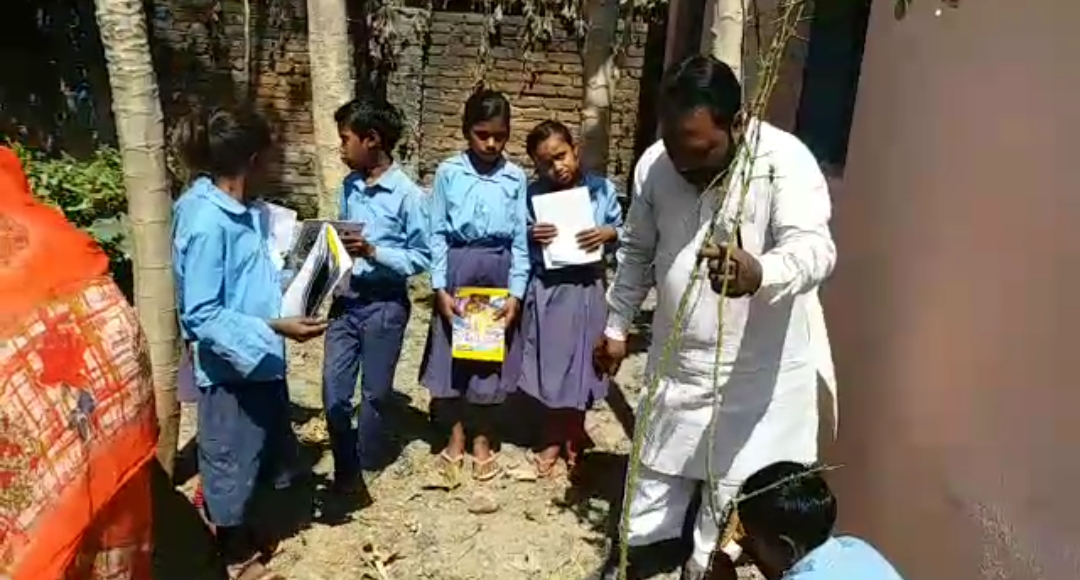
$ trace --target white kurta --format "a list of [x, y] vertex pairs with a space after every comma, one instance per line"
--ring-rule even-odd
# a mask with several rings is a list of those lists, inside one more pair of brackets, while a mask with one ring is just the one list
[[[713, 239], [725, 243], [733, 227], [743, 182], [751, 182], [740, 228], [744, 249], [759, 258], [763, 273], [762, 287], [753, 297], [725, 300], [722, 336], [718, 336], [718, 295], [711, 290], [705, 277], [695, 288], [681, 340], [668, 361], [660, 361], [666, 340], [672, 333], [679, 300], [690, 284], [697, 255], [720, 200], [717, 195], [703, 195], [677, 173], [661, 141], [647, 149], [634, 171], [634, 200], [628, 214], [616, 275], [608, 295], [609, 309], [608, 336], [624, 337], [650, 288], [656, 287], [657, 299], [646, 376], [660, 375], [660, 384], [650, 417], [639, 416], [639, 425], [646, 429], [642, 461], [652, 472], [695, 479], [706, 479], [707, 467], [724, 483], [737, 484], [758, 469], [778, 460], [813, 461], [817, 459], [817, 381], [819, 373], [833, 389], [832, 362], [817, 290], [835, 265], [836, 251], [828, 226], [832, 208], [826, 182], [812, 154], [797, 138], [762, 121], [750, 124], [748, 142], [758, 142], [752, 159], [737, 159], [732, 170], [736, 172]], [[714, 411], [714, 372], [719, 347], [719, 415], [713, 441], [711, 466], [707, 466], [709, 424]]]

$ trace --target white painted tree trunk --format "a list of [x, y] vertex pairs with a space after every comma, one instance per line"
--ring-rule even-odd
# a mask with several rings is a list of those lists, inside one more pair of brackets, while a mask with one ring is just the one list
[[157, 415], [161, 429], [157, 456], [168, 473], [172, 473], [179, 435], [179, 406], [176, 394], [176, 378], [179, 347], [171, 253], [171, 200], [165, 154], [164, 122], [155, 72], [153, 67], [142, 0], [96, 0], [96, 14], [107, 63], [113, 110], [122, 160], [134, 252], [134, 285], [135, 307], [148, 340], [155, 388]]
[[338, 204], [337, 193], [348, 170], [340, 160], [340, 140], [333, 116], [336, 110], [354, 97], [355, 89], [352, 44], [349, 35], [348, 16], [345, 0], [307, 0], [308, 36], [312, 98], [312, 108], [315, 143], [316, 168], [319, 182], [319, 214], [323, 217], [336, 216]]
[[744, 36], [746, 4], [749, 0], [708, 0], [707, 4], [709, 12], [707, 19], [712, 23], [705, 31], [707, 51], [713, 56], [729, 65], [740, 80], [744, 81], [743, 50], [743, 40]]
[[582, 162], [585, 169], [603, 174], [607, 174], [610, 143], [611, 105], [615, 84], [616, 68], [614, 60], [615, 41], [619, 14], [619, 0], [586, 0], [585, 13], [588, 24], [583, 56], [584, 74], [584, 89], [580, 131], [582, 150]]

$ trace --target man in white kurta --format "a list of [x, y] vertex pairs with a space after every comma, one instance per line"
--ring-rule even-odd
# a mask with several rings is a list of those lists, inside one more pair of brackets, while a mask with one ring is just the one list
[[[703, 191], [710, 175], [705, 152], [687, 155], [687, 148], [709, 149], [708, 127], [738, 98], [711, 100], [707, 94], [696, 101], [692, 95], [663, 102], [664, 139], [647, 149], [634, 171], [633, 198], [619, 255], [618, 269], [608, 295], [610, 315], [598, 356], [616, 364], [625, 354], [625, 341], [635, 315], [651, 288], [657, 293], [645, 382], [660, 378], [650, 413], [639, 413], [638, 428], [645, 430], [638, 485], [630, 492], [629, 545], [642, 546], [679, 537], [694, 494], [704, 493], [694, 531], [694, 551], [683, 578], [696, 578], [704, 569], [719, 537], [713, 507], [730, 501], [745, 478], [766, 465], [783, 459], [805, 463], [817, 461], [817, 381], [819, 373], [831, 375], [831, 359], [816, 289], [833, 269], [837, 253], [828, 227], [831, 206], [825, 179], [811, 153], [796, 137], [756, 119], [742, 125], [749, 152], [712, 163], [735, 173], [727, 196]], [[734, 266], [743, 273], [730, 285], [743, 288], [725, 299], [721, 321], [719, 294], [710, 287], [708, 274], [691, 284], [695, 268], [706, 268], [700, 257], [710, 228], [714, 244], [724, 245], [737, 227], [742, 248], [732, 248]], [[694, 79], [668, 80], [681, 95], [692, 89], [728, 89], [734, 78], [726, 66], [710, 57], [693, 57], [699, 60], [679, 66]], [[680, 338], [668, 360], [662, 360], [665, 344], [673, 333], [680, 298], [689, 290], [691, 299]], [[744, 183], [750, 183], [740, 220], [736, 218]], [[725, 147], [722, 135], [715, 146]]]

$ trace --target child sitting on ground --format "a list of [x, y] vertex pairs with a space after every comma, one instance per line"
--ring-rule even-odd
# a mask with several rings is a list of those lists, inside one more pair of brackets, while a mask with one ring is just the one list
[[[749, 477], [740, 489], [737, 512], [743, 535], [737, 542], [747, 559], [756, 566], [767, 580], [903, 580], [898, 572], [876, 549], [863, 540], [850, 536], [833, 536], [837, 512], [836, 500], [824, 478], [818, 473], [809, 473], [810, 467], [792, 462], [778, 462], [764, 468]], [[724, 550], [716, 549], [706, 580], [734, 580], [738, 577], [732, 560]]]

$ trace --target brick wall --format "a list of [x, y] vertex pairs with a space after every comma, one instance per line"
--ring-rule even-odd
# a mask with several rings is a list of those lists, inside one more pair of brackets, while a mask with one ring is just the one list
[[271, 163], [271, 186], [286, 197], [289, 204], [312, 216], [317, 206], [317, 189], [313, 159], [314, 151], [311, 113], [305, 8], [303, 0], [275, 0], [271, 3], [251, 2], [251, 51], [250, 78], [244, 72], [244, 9], [241, 0], [154, 0], [151, 20], [154, 54], [167, 122], [171, 126], [193, 100], [214, 104], [251, 99], [273, 125], [280, 148]]
[[[239, 0], [154, 0], [151, 19], [155, 58], [168, 122], [175, 121], [193, 98], [212, 103], [251, 97], [275, 126], [282, 153], [272, 168], [273, 187], [286, 195], [289, 204], [311, 216], [316, 206], [305, 13], [304, 0], [277, 0], [271, 3], [251, 2], [251, 75], [244, 75], [244, 4]], [[475, 82], [478, 44], [483, 30], [483, 16], [468, 13], [438, 12], [400, 8], [394, 27], [397, 33], [396, 67], [387, 80], [387, 96], [404, 111], [411, 128], [403, 163], [411, 174], [428, 183], [439, 161], [461, 148], [460, 119], [463, 104]], [[582, 64], [579, 43], [557, 29], [553, 43], [526, 59], [517, 40], [522, 19], [509, 17], [500, 26], [501, 42], [494, 44], [486, 78], [493, 87], [506, 93], [514, 107], [514, 129], [508, 153], [525, 165], [524, 136], [533, 125], [545, 119], [560, 119], [576, 131], [583, 88]], [[609, 174], [620, 181], [630, 170], [634, 159], [647, 25], [634, 26], [613, 97]], [[367, 48], [365, 39], [353, 39], [357, 52]]]
[[[508, 152], [516, 160], [528, 166], [524, 145], [525, 137], [531, 127], [543, 120], [556, 119], [565, 123], [577, 133], [583, 93], [583, 70], [580, 44], [561, 30], [556, 30], [555, 39], [542, 51], [526, 56], [518, 40], [522, 18], [505, 18], [500, 27], [501, 42], [491, 48], [489, 68], [485, 78], [492, 87], [507, 94], [513, 107], [512, 134]], [[423, 108], [420, 125], [422, 136], [420, 166], [422, 177], [429, 179], [440, 161], [462, 148], [461, 117], [464, 104], [477, 78], [479, 44], [483, 33], [483, 16], [469, 13], [435, 12], [430, 21], [430, 41], [423, 78]], [[608, 172], [614, 177], [621, 178], [629, 173], [634, 160], [636, 127], [638, 123], [639, 93], [644, 62], [644, 49], [647, 26], [641, 23], [632, 29], [631, 42], [621, 60], [621, 73], [615, 85], [612, 107]]]

